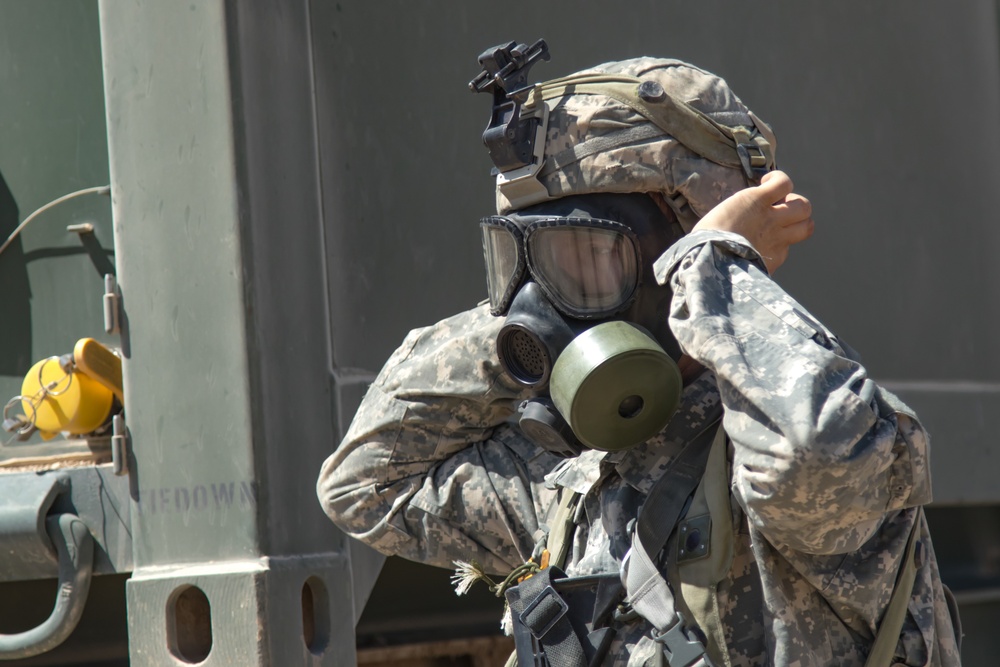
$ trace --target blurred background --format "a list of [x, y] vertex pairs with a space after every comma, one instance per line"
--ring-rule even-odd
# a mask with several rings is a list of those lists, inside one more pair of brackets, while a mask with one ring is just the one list
[[[349, 607], [332, 609], [331, 625], [356, 628], [358, 649], [332, 649], [343, 660], [364, 660], [364, 650], [497, 634], [500, 606], [487, 594], [456, 600], [447, 573], [380, 556], [339, 536], [317, 509], [282, 504], [280, 489], [301, 486], [307, 499], [320, 464], [346, 429], [367, 385], [408, 331], [474, 305], [486, 296], [478, 218], [493, 212], [491, 165], [480, 138], [489, 116], [490, 98], [468, 92], [480, 52], [499, 43], [546, 38], [553, 58], [534, 67], [532, 81], [554, 78], [601, 62], [644, 55], [680, 58], [720, 75], [778, 135], [778, 164], [813, 202], [816, 234], [794, 250], [776, 279], [819, 319], [860, 352], [871, 375], [913, 406], [932, 435], [935, 503], [928, 511], [943, 577], [958, 595], [965, 626], [965, 665], [994, 666], [1000, 640], [992, 630], [1000, 615], [1000, 447], [990, 415], [1000, 415], [1000, 265], [992, 255], [1000, 243], [1000, 14], [996, 0], [825, 3], [799, 0], [606, 3], [587, 1], [481, 3], [295, 0], [163, 3], [84, 0], [7, 0], [0, 5], [0, 242], [31, 211], [66, 192], [104, 183], [161, 194], [152, 235], [121, 242], [133, 220], [117, 217], [130, 205], [151, 207], [150, 200], [132, 199], [113, 212], [109, 198], [78, 199], [36, 221], [0, 257], [0, 396], [18, 395], [24, 374], [35, 360], [65, 352], [85, 334], [119, 347], [127, 344], [103, 333], [101, 300], [107, 272], [144, 289], [127, 315], [137, 340], [170, 320], [143, 316], [176, 305], [147, 285], [190, 282], [212, 263], [223, 275], [244, 275], [243, 331], [255, 323], [282, 344], [266, 347], [264, 337], [233, 342], [249, 356], [291, 357], [322, 387], [329, 432], [314, 429], [284, 446], [281, 462], [255, 453], [249, 466], [263, 493], [255, 530], [271, 536], [285, 512], [313, 537], [306, 547], [289, 537], [278, 552], [337, 552], [350, 562]], [[126, 564], [98, 576], [82, 625], [63, 649], [26, 664], [125, 664], [128, 651]], [[169, 246], [169, 230], [187, 224], [185, 193], [170, 180], [202, 170], [217, 180], [205, 186], [236, 200], [232, 220], [244, 252], [233, 261]], [[45, 618], [56, 584], [8, 572], [0, 588], [0, 632], [16, 632]], [[206, 149], [186, 140], [184, 119], [216, 106], [228, 120], [209, 130], [226, 134], [231, 176], [201, 166]], [[302, 262], [312, 266], [313, 291], [285, 290], [279, 298], [314, 312], [310, 321], [282, 319], [255, 289]], [[194, 356], [220, 320], [215, 317], [172, 349], [153, 346], [142, 366], [169, 370], [177, 358]], [[79, 445], [34, 439], [0, 448], [12, 475], [18, 459]], [[153, 403], [129, 407], [135, 457], [142, 463], [144, 441], [133, 414], [155, 421]], [[121, 267], [142, 246], [144, 260], [164, 253], [174, 271]], [[196, 410], [185, 411], [182, 428], [198, 429], [217, 420]], [[296, 251], [268, 257], [259, 248], [297, 239]], [[163, 565], [152, 537], [136, 564]], [[85, 240], [65, 228], [80, 221], [94, 224], [94, 238]], [[186, 524], [162, 529], [183, 545]], [[148, 103], [157, 115], [131, 120]], [[139, 527], [133, 478], [131, 520]], [[251, 367], [250, 395], [261, 384]], [[267, 414], [277, 406], [249, 401]], [[252, 447], [269, 439], [254, 430]]]

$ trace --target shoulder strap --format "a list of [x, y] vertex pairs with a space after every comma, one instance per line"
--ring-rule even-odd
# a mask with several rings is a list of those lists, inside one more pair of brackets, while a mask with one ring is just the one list
[[677, 456], [668, 469], [652, 487], [637, 518], [634, 535], [641, 540], [648, 553], [655, 557], [662, 550], [679, 519], [688, 498], [694, 491], [702, 479], [718, 426], [717, 420], [695, 437]]
[[[728, 437], [725, 431], [720, 425], [714, 438], [703, 478], [693, 497], [693, 501], [678, 529], [676, 549], [668, 543], [668, 548], [677, 556], [668, 565], [666, 573], [668, 580], [680, 594], [678, 605], [680, 609], [689, 611], [693, 621], [705, 636], [707, 653], [718, 667], [732, 667], [719, 605], [718, 586], [730, 573], [734, 557], [736, 536], [730, 487], [730, 472], [727, 454]], [[691, 557], [682, 556], [688, 545], [684, 532], [685, 526], [702, 533], [696, 541], [700, 547], [707, 548], [707, 552]]]
[[888, 667], [892, 661], [894, 652], [903, 626], [909, 600], [911, 596], [916, 576], [915, 552], [921, 517], [919, 513], [916, 517], [907, 542], [905, 556], [901, 564], [890, 601], [877, 632], [874, 644], [864, 667]]
[[656, 640], [661, 643], [671, 665], [686, 667], [690, 665], [707, 666], [712, 664], [705, 652], [705, 647], [695, 635], [688, 635], [683, 615], [677, 611], [674, 596], [657, 563], [658, 557], [682, 513], [688, 498], [695, 490], [701, 480], [718, 427], [717, 418], [684, 448], [664, 475], [658, 480], [649, 493], [637, 520], [631, 549], [627, 558], [624, 579], [629, 602], [634, 610], [652, 624], [659, 634]]
[[565, 577], [563, 572], [557, 567], [549, 567], [540, 571], [508, 591], [506, 597], [512, 613], [517, 619], [515, 626], [515, 641], [518, 649], [523, 648], [523, 655], [519, 655], [518, 664], [533, 664], [529, 657], [535, 652], [531, 649], [532, 643], [526, 635], [522, 641], [517, 638], [518, 632], [526, 632], [543, 646], [547, 664], [551, 667], [586, 667], [588, 662], [579, 637], [571, 622], [567, 604], [553, 586], [553, 580]]

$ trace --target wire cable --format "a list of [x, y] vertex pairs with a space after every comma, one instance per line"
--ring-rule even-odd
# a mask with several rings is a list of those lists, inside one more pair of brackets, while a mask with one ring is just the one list
[[13, 231], [0, 248], [0, 255], [6, 249], [27, 225], [41, 214], [66, 201], [79, 197], [92, 194], [109, 194], [111, 189], [110, 185], [87, 188], [67, 194], [56, 199], [44, 205], [25, 218]]

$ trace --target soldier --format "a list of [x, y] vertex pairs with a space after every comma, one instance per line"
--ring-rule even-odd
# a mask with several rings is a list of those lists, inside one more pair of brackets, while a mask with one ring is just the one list
[[322, 468], [317, 491], [326, 512], [345, 532], [383, 552], [447, 568], [460, 561], [462, 589], [476, 576], [506, 595], [519, 664], [580, 665], [866, 665], [959, 666], [957, 609], [940, 577], [922, 506], [931, 500], [927, 436], [911, 409], [870, 379], [854, 352], [778, 286], [771, 277], [794, 245], [813, 234], [810, 204], [774, 166], [775, 136], [718, 77], [680, 61], [645, 58], [610, 63], [544, 84], [527, 85], [527, 68], [548, 53], [541, 41], [530, 48], [512, 43], [483, 53], [484, 72], [472, 85], [494, 95], [494, 118], [484, 137], [498, 171], [497, 214], [482, 221], [490, 302], [409, 334], [372, 384], [343, 442]]

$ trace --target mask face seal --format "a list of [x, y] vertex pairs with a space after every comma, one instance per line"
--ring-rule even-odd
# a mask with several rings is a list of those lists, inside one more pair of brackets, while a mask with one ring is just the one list
[[676, 363], [653, 338], [632, 324], [621, 321], [609, 321], [588, 329], [573, 340], [558, 357], [552, 370], [549, 391], [553, 403], [582, 443], [589, 448], [608, 451], [630, 448], [651, 438], [664, 428], [678, 407], [683, 386], [681, 375]]

